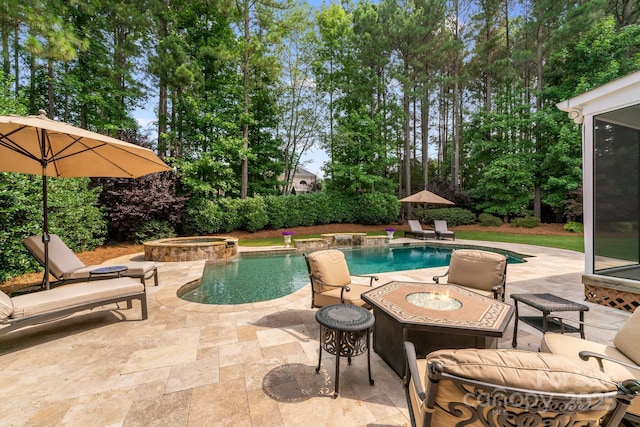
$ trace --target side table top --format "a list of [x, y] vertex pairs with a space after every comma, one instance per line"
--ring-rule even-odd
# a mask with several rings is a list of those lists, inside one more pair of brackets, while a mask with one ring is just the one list
[[367, 309], [357, 306], [349, 304], [335, 304], [320, 308], [316, 313], [315, 318], [318, 323], [328, 328], [346, 332], [363, 330], [372, 327], [375, 321], [372, 313]]
[[560, 311], [588, 311], [589, 307], [586, 305], [578, 303], [547, 293], [542, 293], [540, 294], [512, 294], [510, 298], [524, 303], [541, 311], [547, 311], [551, 312]]
[[94, 269], [90, 271], [90, 275], [112, 274], [124, 272], [128, 270], [127, 266], [118, 265], [115, 265], [111, 266], [107, 266]]

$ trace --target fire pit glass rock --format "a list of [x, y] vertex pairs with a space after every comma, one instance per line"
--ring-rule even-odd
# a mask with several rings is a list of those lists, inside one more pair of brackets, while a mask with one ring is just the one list
[[427, 309], [441, 311], [448, 311], [460, 309], [462, 307], [462, 303], [458, 300], [449, 296], [448, 293], [426, 292], [418, 292], [407, 295], [406, 298], [407, 302], [420, 307]]

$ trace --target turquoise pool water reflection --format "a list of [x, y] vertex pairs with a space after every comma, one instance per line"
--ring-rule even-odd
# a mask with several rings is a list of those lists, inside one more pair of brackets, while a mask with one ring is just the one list
[[[298, 290], [309, 283], [309, 279], [304, 258], [301, 254], [273, 255], [245, 255], [236, 259], [222, 263], [206, 264], [200, 286], [179, 295], [182, 299], [193, 302], [212, 304], [239, 304], [270, 300], [282, 297]], [[351, 275], [370, 274], [444, 266], [448, 266], [452, 248], [421, 246], [412, 247], [352, 249], [344, 251]], [[509, 254], [509, 263], [525, 262], [516, 254]]]

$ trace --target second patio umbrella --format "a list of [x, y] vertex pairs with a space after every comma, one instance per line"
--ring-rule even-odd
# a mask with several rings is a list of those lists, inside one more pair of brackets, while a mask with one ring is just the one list
[[43, 240], [45, 252], [45, 267], [44, 287], [49, 289], [48, 246], [49, 236], [48, 232], [47, 201], [47, 177], [117, 177], [136, 178], [150, 173], [166, 171], [171, 169], [151, 150], [94, 132], [50, 119], [41, 111], [40, 116], [0, 116], [0, 171], [42, 175], [43, 207]]

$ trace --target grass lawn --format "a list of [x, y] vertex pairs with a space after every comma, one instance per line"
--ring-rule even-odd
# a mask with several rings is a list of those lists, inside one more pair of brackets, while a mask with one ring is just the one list
[[[460, 239], [491, 241], [509, 243], [516, 243], [572, 250], [580, 252], [584, 252], [584, 240], [583, 236], [557, 236], [503, 233], [495, 232], [456, 231], [456, 237]], [[248, 247], [259, 246], [279, 246], [283, 245], [283, 237], [268, 238], [247, 240], [240, 240], [239, 245]], [[295, 235], [294, 240], [297, 238], [320, 238], [321, 234], [311, 234], [307, 235]], [[374, 232], [367, 235], [384, 235], [384, 232]], [[396, 232], [396, 237], [400, 237], [400, 233]]]

